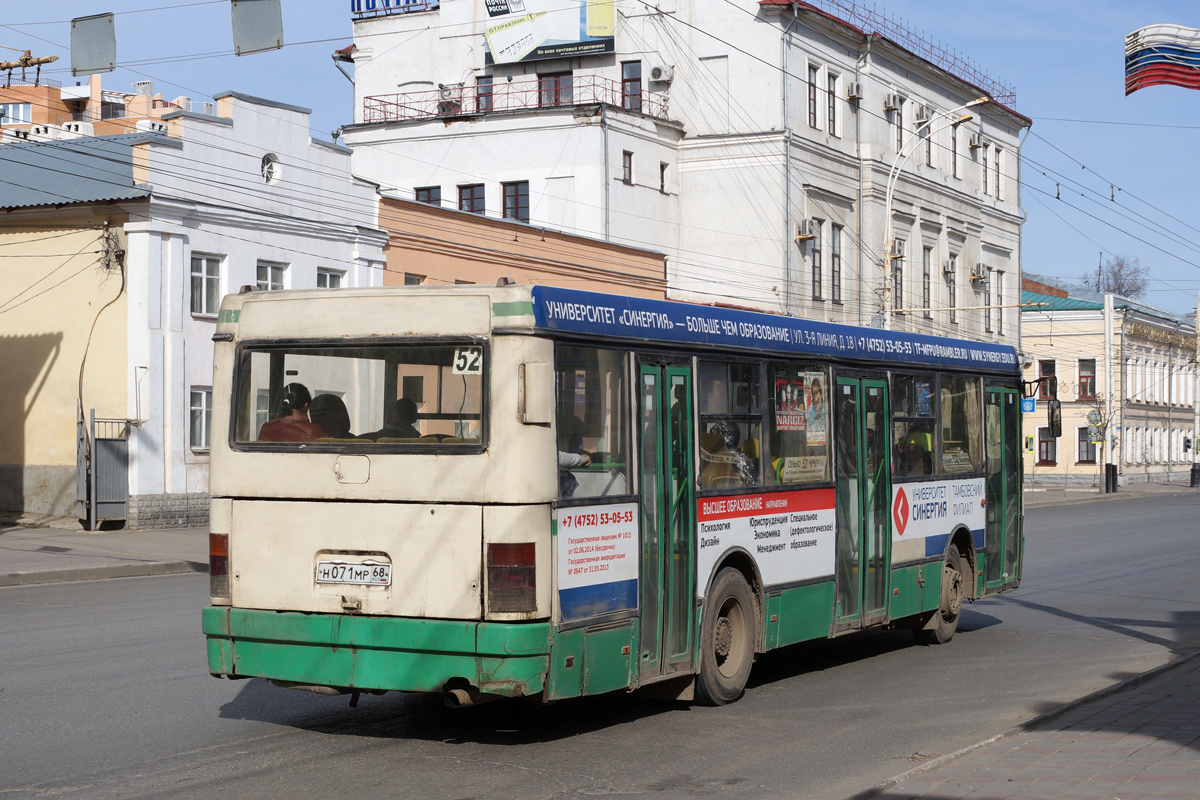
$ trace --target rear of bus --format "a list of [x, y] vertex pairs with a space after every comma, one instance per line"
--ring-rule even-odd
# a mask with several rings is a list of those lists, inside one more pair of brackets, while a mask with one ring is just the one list
[[[203, 614], [210, 670], [215, 676], [269, 678], [284, 686], [328, 693], [394, 690], [445, 693], [453, 705], [485, 697], [533, 695], [543, 691], [551, 641], [551, 504], [558, 490], [551, 423], [553, 345], [546, 339], [520, 334], [532, 321], [528, 287], [245, 293], [225, 298], [216, 333], [212, 424], [210, 554], [212, 604]], [[523, 391], [540, 378], [548, 382], [537, 391]], [[492, 336], [499, 325], [516, 333]]]

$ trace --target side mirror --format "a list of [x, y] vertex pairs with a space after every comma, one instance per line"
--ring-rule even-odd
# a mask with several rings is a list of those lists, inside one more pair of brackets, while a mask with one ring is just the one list
[[1062, 434], [1061, 402], [1056, 399], [1047, 400], [1048, 422], [1051, 437], [1060, 438]]

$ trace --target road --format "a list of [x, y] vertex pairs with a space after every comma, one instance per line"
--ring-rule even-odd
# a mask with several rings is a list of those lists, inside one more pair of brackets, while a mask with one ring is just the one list
[[619, 695], [541, 706], [517, 701], [450, 712], [438, 698], [398, 695], [363, 697], [356, 710], [347, 701], [276, 688], [261, 680], [233, 682], [208, 677], [198, 614], [207, 594], [206, 576], [186, 575], [0, 589], [0, 798], [208, 798], [353, 797], [526, 798], [612, 795], [843, 798], [932, 757], [955, 750], [1200, 646], [1200, 493], [1032, 510], [1027, 517], [1026, 576], [1018, 593], [970, 605], [954, 642], [942, 647], [919, 647], [905, 632], [876, 632], [798, 646], [760, 657], [744, 699], [720, 710], [657, 702]]

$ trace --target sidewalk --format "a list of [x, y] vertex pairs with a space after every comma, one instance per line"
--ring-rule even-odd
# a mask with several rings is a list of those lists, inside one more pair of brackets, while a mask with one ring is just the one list
[[37, 522], [43, 524], [61, 523], [56, 527], [34, 528], [17, 525], [0, 525], [0, 587], [46, 583], [196, 572], [208, 572], [208, 533], [206, 528], [195, 528], [87, 533], [79, 530], [77, 521], [71, 520], [77, 530], [66, 530], [67, 522], [52, 517]]
[[1023, 494], [1025, 509], [1056, 505], [1076, 504], [1095, 501], [1108, 502], [1148, 496], [1160, 496], [1193, 493], [1200, 498], [1200, 487], [1189, 488], [1190, 476], [1185, 472], [1181, 478], [1177, 478], [1169, 483], [1151, 482], [1133, 483], [1119, 487], [1118, 492], [1110, 494], [1101, 494], [1098, 487], [1072, 487], [1068, 488], [1026, 487]]
[[968, 754], [955, 754], [919, 767], [881, 787], [858, 794], [856, 798], [874, 797], [889, 800], [957, 800], [961, 798], [985, 800], [1200, 800], [1200, 659], [1193, 654], [1109, 690], [1102, 691], [1050, 719], [1028, 725], [971, 749]]

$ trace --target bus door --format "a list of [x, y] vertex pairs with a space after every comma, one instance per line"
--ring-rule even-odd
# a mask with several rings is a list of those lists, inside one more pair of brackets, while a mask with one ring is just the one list
[[890, 463], [888, 425], [888, 383], [881, 378], [838, 377], [836, 391], [837, 535], [835, 632], [862, 627], [886, 620], [890, 549]]
[[641, 465], [641, 615], [639, 669], [639, 680], [691, 669], [695, 602], [694, 571], [695, 545], [692, 424], [692, 368], [690, 364], [648, 363], [644, 359], [639, 365], [639, 397]]
[[1021, 488], [1020, 484], [1022, 464], [1019, 449], [1021, 434], [1020, 398], [1016, 388], [986, 387], [985, 426], [987, 468], [986, 491], [985, 566], [985, 589], [989, 592], [1015, 588], [1020, 580], [1021, 537], [1020, 524]]

